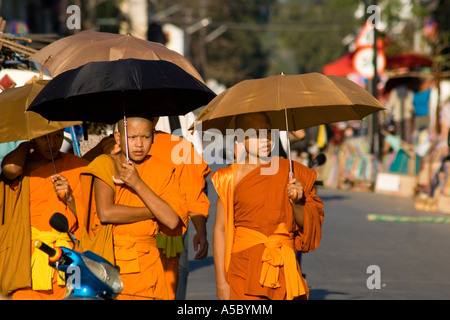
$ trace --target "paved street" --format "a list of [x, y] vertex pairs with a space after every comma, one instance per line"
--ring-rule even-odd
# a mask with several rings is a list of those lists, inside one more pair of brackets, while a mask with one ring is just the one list
[[[432, 299], [450, 299], [450, 276], [448, 272], [450, 260], [450, 224], [444, 224], [421, 222], [396, 222], [368, 221], [367, 214], [377, 214], [416, 217], [450, 217], [444, 214], [423, 212], [414, 209], [414, 203], [412, 199], [365, 192], [355, 192], [336, 190], [320, 189], [319, 193], [325, 204], [325, 219], [321, 246], [315, 251], [303, 256], [302, 270], [306, 275], [306, 279], [310, 288], [310, 299], [315, 300]], [[215, 300], [214, 268], [212, 254], [212, 229], [214, 221], [214, 211], [216, 194], [209, 183], [210, 197], [212, 201], [211, 216], [208, 223], [210, 244], [210, 255], [204, 260], [194, 262], [192, 248], [189, 252], [191, 269], [187, 293], [187, 300]], [[380, 289], [368, 289], [367, 284], [368, 278], [372, 279], [379, 273]], [[380, 273], [368, 270], [368, 266], [377, 266]], [[375, 280], [368, 283], [373, 284]]]

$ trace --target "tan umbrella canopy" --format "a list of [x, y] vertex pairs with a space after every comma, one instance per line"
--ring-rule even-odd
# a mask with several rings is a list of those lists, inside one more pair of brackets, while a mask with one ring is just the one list
[[375, 112], [386, 109], [376, 98], [363, 88], [349, 79], [338, 76], [326, 76], [319, 73], [309, 73], [297, 75], [281, 75], [258, 79], [243, 81], [224, 91], [215, 98], [204, 108], [195, 121], [201, 123], [201, 130], [205, 131], [213, 128], [218, 129], [225, 134], [227, 129], [234, 129], [235, 115], [265, 111], [270, 118], [274, 129], [287, 130], [297, 130], [322, 124], [351, 120], [361, 120], [365, 117]]
[[78, 121], [65, 122], [55, 121], [50, 121], [35, 112], [25, 112], [25, 111], [37, 95], [50, 80], [39, 80], [21, 87], [8, 89], [0, 93], [0, 143], [13, 141], [26, 140], [30, 140], [64, 128], [82, 123]]
[[[310, 73], [297, 75], [280, 75], [259, 79], [243, 81], [224, 91], [211, 101], [197, 117], [190, 129], [200, 130], [217, 129], [226, 134], [226, 129], [235, 129], [235, 115], [258, 112], [266, 112], [271, 120], [272, 128], [286, 131], [297, 130], [322, 124], [351, 120], [361, 120], [365, 117], [375, 112], [386, 109], [381, 103], [366, 90], [347, 78], [336, 76], [326, 76], [319, 73]], [[290, 149], [289, 134], [288, 139], [288, 156], [290, 160]]]
[[46, 68], [52, 77], [56, 77], [59, 74], [65, 71], [77, 68], [90, 62], [103, 61], [113, 61], [121, 59], [164, 60], [174, 63], [199, 80], [204, 83], [202, 78], [197, 71], [187, 59], [175, 51], [169, 49], [162, 44], [145, 40], [129, 35], [125, 35], [85, 30], [74, 35], [63, 38], [52, 43], [30, 56], [30, 60], [38, 62]]

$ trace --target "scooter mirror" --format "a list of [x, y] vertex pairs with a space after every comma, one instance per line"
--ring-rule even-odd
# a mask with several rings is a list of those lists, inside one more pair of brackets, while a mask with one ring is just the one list
[[322, 153], [319, 153], [312, 161], [312, 162], [311, 168], [315, 168], [315, 167], [323, 165], [326, 161], [326, 155]]
[[58, 212], [55, 212], [51, 217], [49, 222], [52, 228], [59, 232], [62, 232], [67, 233], [69, 230], [69, 224], [67, 218], [62, 214]]

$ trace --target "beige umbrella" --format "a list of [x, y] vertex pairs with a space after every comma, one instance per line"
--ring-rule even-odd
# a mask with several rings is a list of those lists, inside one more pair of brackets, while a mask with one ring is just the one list
[[13, 141], [26, 140], [30, 140], [73, 125], [81, 124], [81, 122], [68, 122], [50, 121], [35, 112], [25, 112], [28, 107], [37, 95], [50, 80], [38, 80], [30, 84], [20, 87], [8, 89], [0, 93], [0, 143]]
[[283, 130], [297, 130], [322, 124], [351, 120], [361, 120], [365, 117], [375, 112], [387, 109], [366, 90], [347, 78], [336, 76], [327, 76], [317, 73], [309, 73], [298, 75], [281, 75], [259, 79], [243, 81], [224, 91], [212, 100], [197, 117], [196, 122], [201, 122], [201, 129], [205, 131], [211, 128], [215, 128], [225, 133], [225, 129], [234, 129], [234, 119], [236, 115], [263, 111], [267, 113], [271, 119], [273, 128]]
[[[197, 117], [192, 128], [204, 131], [215, 128], [225, 134], [227, 129], [235, 129], [235, 115], [258, 112], [265, 112], [270, 117], [273, 129], [286, 130], [297, 130], [322, 124], [351, 120], [361, 120], [365, 117], [378, 111], [387, 109], [366, 90], [347, 78], [336, 76], [327, 76], [317, 73], [310, 73], [298, 75], [280, 75], [259, 79], [243, 81], [224, 91], [211, 101]], [[290, 158], [290, 149], [287, 154]]]
[[141, 39], [133, 36], [87, 30], [78, 33], [75, 35], [66, 37], [56, 41], [47, 46], [30, 56], [30, 60], [38, 62], [46, 68], [52, 77], [56, 77], [59, 74], [65, 71], [77, 68], [90, 62], [103, 61], [112, 61], [131, 58], [145, 60], [165, 60], [174, 63], [199, 80], [204, 83], [202, 78], [197, 71], [187, 59], [175, 51], [169, 49], [162, 44]]

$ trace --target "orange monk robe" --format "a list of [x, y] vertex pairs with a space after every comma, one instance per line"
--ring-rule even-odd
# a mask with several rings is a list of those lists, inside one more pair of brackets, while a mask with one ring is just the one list
[[[269, 170], [271, 164], [263, 165], [250, 172], [235, 185], [235, 181], [238, 165], [233, 164], [226, 168], [220, 169], [212, 174], [212, 181], [225, 209], [225, 230], [226, 238], [225, 261], [225, 269], [230, 288], [230, 299], [272, 299], [307, 298], [308, 294], [308, 288], [295, 258], [294, 249], [304, 252], [308, 252], [317, 248], [320, 242], [321, 234], [321, 227], [324, 215], [322, 202], [316, 194], [313, 186], [316, 176], [315, 172], [296, 162], [293, 161], [294, 177], [302, 183], [304, 190], [304, 225], [302, 229], [297, 226], [294, 219], [292, 206], [289, 201], [286, 190], [289, 179], [289, 161], [283, 158], [273, 157], [271, 161], [279, 161], [279, 170], [271, 170], [271, 174], [261, 175], [261, 169]], [[288, 257], [295, 260], [288, 271]], [[268, 278], [269, 285], [263, 282]], [[269, 278], [275, 275], [275, 279]]]
[[[166, 284], [164, 272], [156, 242], [155, 236], [161, 229], [168, 233], [181, 234], [182, 228], [187, 222], [187, 210], [181, 197], [178, 185], [173, 174], [174, 168], [156, 157], [151, 156], [137, 167], [137, 171], [142, 179], [153, 192], [167, 202], [177, 213], [180, 217], [179, 227], [169, 232], [168, 228], [155, 219], [151, 219], [127, 224], [113, 224], [113, 230], [115, 262], [120, 268], [120, 274], [123, 284], [123, 290], [117, 299], [168, 299], [168, 288]], [[101, 155], [90, 163], [82, 175], [92, 175], [108, 184], [115, 192], [115, 203], [122, 205], [134, 207], [146, 207], [140, 198], [134, 191], [123, 184], [115, 184], [112, 178], [115, 172], [114, 160], [108, 155]]]
[[[48, 236], [47, 232], [55, 232], [51, 227], [49, 223], [50, 218], [56, 211], [66, 216], [69, 222], [69, 232], [76, 232], [78, 227], [77, 220], [74, 215], [70, 210], [55, 193], [54, 186], [51, 177], [55, 172], [52, 162], [50, 162], [45, 165], [31, 172], [29, 178], [30, 214], [30, 220], [32, 229], [34, 228], [34, 237], [32, 232], [32, 238], [40, 239], [50, 245], [60, 245], [58, 241], [54, 243], [50, 243], [45, 240]], [[74, 196], [77, 209], [81, 209], [81, 189], [79, 181], [79, 175], [88, 163], [86, 160], [70, 154], [60, 153], [61, 157], [55, 159], [56, 172], [62, 175], [68, 180]], [[57, 284], [58, 276], [54, 269], [50, 269], [52, 274], [51, 287], [49, 290], [34, 290], [30, 288], [20, 289], [14, 292], [12, 298], [16, 300], [25, 299], [39, 299], [52, 300], [64, 298], [65, 292], [65, 286]], [[56, 232], [64, 239], [67, 235]], [[36, 249], [31, 245], [32, 255]], [[73, 247], [69, 241], [65, 246]], [[48, 260], [48, 256], [44, 256]]]
[[[201, 215], [208, 219], [210, 203], [204, 191], [205, 185], [205, 179], [211, 170], [203, 159], [195, 150], [193, 146], [189, 141], [174, 135], [158, 131], [149, 153], [151, 155], [157, 157], [171, 165], [175, 165], [175, 178], [179, 183], [180, 188], [182, 195], [186, 202], [188, 212]], [[178, 282], [180, 252], [173, 253], [168, 255], [161, 252], [161, 258], [165, 271], [167, 284], [169, 285], [169, 299], [175, 299]], [[170, 241], [177, 241], [182, 244], [182, 239], [170, 239]]]

